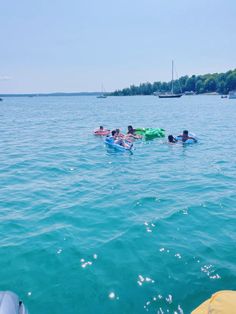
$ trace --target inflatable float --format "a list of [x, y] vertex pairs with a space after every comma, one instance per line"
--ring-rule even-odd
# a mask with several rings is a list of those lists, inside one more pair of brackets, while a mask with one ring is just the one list
[[104, 141], [107, 146], [108, 144], [108, 146], [120, 151], [131, 151], [133, 146], [134, 145], [129, 142], [125, 141], [125, 143], [129, 145], [129, 147], [125, 147], [119, 144], [113, 142], [115, 141], [109, 137], [106, 137], [105, 141]]
[[165, 130], [161, 128], [136, 128], [135, 131], [136, 134], [141, 135], [146, 139], [144, 140], [151, 140], [157, 138], [161, 138], [165, 137]]
[[10, 291], [0, 291], [0, 314], [29, 314], [28, 310], [26, 308], [23, 303], [16, 294]]
[[97, 129], [95, 130], [94, 131], [94, 135], [102, 136], [106, 136], [110, 134], [110, 130], [106, 129], [103, 130]]
[[217, 292], [211, 296], [211, 298], [207, 300], [200, 305], [194, 310], [190, 313], [193, 314], [235, 314], [236, 312], [236, 291], [230, 290], [223, 290]]

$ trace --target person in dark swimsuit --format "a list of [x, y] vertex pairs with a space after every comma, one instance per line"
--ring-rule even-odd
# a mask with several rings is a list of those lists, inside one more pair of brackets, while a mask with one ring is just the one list
[[128, 127], [128, 131], [126, 137], [128, 138], [130, 137], [136, 139], [141, 139], [142, 137], [141, 135], [137, 135], [135, 134], [135, 130], [130, 124]]
[[135, 129], [130, 125], [128, 126], [128, 130], [127, 134], [130, 134], [135, 135]]
[[169, 135], [168, 137], [168, 141], [169, 143], [173, 143], [173, 144], [178, 142], [179, 141], [172, 136], [174, 135]]
[[196, 142], [198, 141], [194, 138], [190, 136], [188, 136], [188, 130], [184, 130], [182, 135], [177, 136], [180, 137], [181, 137], [182, 142], [185, 142], [189, 139], [191, 139], [195, 141]]

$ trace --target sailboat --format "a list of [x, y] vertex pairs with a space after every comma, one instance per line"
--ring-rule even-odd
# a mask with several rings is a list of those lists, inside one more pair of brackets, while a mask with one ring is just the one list
[[107, 95], [106, 95], [102, 84], [101, 90], [101, 94], [96, 97], [99, 98], [107, 98]]
[[171, 88], [171, 92], [164, 93], [160, 93], [158, 94], [159, 98], [178, 98], [182, 96], [182, 93], [174, 93], [173, 84], [174, 84], [173, 75], [174, 63], [172, 59], [172, 73]]

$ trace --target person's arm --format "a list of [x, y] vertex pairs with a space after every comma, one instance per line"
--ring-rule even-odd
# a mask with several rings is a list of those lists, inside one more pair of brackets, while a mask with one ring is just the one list
[[139, 139], [143, 137], [140, 135], [134, 134], [130, 135], [135, 139]]
[[135, 138], [135, 136], [131, 133], [127, 133], [127, 137], [131, 137]]
[[196, 142], [198, 141], [193, 137], [188, 137], [188, 139], [191, 139], [195, 141]]

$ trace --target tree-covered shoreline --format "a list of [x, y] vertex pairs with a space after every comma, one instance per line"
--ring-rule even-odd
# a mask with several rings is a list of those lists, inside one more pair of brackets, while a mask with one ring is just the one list
[[[228, 92], [232, 90], [236, 90], [236, 69], [221, 73], [217, 73], [201, 75], [183, 76], [178, 79], [174, 81], [174, 92], [176, 93], [183, 92], [181, 93], [189, 92], [193, 92], [197, 94], [211, 93], [216, 92], [220, 94], [228, 94]], [[162, 82], [158, 81], [150, 84], [150, 82], [142, 83], [138, 86], [132, 85], [128, 88], [125, 88], [121, 90], [116, 90], [109, 95], [116, 96], [121, 96], [144, 95], [151, 95], [154, 93], [158, 93], [169, 92], [171, 89], [171, 81], [167, 82]]]

